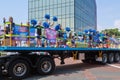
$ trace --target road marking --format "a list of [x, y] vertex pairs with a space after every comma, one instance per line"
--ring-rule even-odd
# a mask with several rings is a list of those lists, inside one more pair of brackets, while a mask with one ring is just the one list
[[106, 64], [112, 67], [120, 69], [120, 66], [113, 65], [111, 64]]

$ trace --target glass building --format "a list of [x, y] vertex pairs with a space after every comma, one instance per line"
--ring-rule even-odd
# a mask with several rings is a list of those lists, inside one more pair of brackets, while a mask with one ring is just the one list
[[58, 22], [55, 23], [58, 24], [56, 23], [62, 24], [63, 29], [65, 27], [71, 27], [72, 30], [77, 32], [80, 31], [84, 30], [85, 29], [97, 29], [97, 23], [96, 6], [96, 1], [94, 0], [28, 0], [28, 16], [29, 16], [28, 18], [29, 20], [34, 19], [42, 21], [46, 21], [45, 20], [44, 18], [45, 14], [50, 14], [51, 18], [51, 22], [53, 16], [57, 16], [58, 18]]

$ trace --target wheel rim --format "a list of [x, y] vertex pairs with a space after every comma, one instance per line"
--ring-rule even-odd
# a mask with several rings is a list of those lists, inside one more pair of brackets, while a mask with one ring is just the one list
[[115, 56], [115, 60], [118, 61], [120, 60], [120, 57], [118, 53], [116, 53]]
[[21, 63], [17, 64], [16, 64], [13, 69], [13, 71], [14, 75], [19, 76], [19, 77], [24, 75], [27, 71], [27, 68], [25, 64]]
[[103, 54], [103, 58], [102, 59], [103, 63], [106, 63], [107, 61], [107, 55], [105, 54]]
[[41, 70], [45, 73], [51, 72], [50, 71], [52, 68], [52, 66], [50, 62], [48, 61], [44, 61], [41, 65]]
[[115, 61], [114, 60], [113, 54], [110, 54], [109, 57], [109, 61], [111, 62]]

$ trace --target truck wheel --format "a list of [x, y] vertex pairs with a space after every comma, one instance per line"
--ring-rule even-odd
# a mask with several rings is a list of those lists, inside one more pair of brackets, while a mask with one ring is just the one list
[[19, 60], [15, 61], [11, 63], [10, 64], [8, 67], [8, 71], [9, 77], [10, 75], [13, 79], [17, 80], [25, 78], [29, 75], [30, 69], [29, 65], [26, 61], [22, 60]]
[[110, 53], [108, 56], [108, 61], [109, 63], [113, 63], [114, 61], [114, 57], [113, 53]]
[[55, 70], [55, 63], [53, 59], [51, 58], [45, 57], [41, 59], [37, 67], [37, 70], [39, 74], [43, 75], [47, 75], [51, 73]]
[[116, 53], [114, 56], [114, 60], [115, 62], [119, 62], [120, 61], [120, 57], [119, 53]]
[[2, 77], [2, 66], [0, 66], [0, 77]]
[[107, 54], [104, 53], [102, 56], [102, 63], [105, 64], [107, 63]]

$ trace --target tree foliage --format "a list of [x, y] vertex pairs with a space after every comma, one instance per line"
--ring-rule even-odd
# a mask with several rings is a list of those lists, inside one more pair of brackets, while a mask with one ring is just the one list
[[114, 35], [118, 37], [120, 37], [120, 32], [118, 28], [113, 28], [115, 29], [106, 29], [101, 31], [110, 35], [110, 36]]

